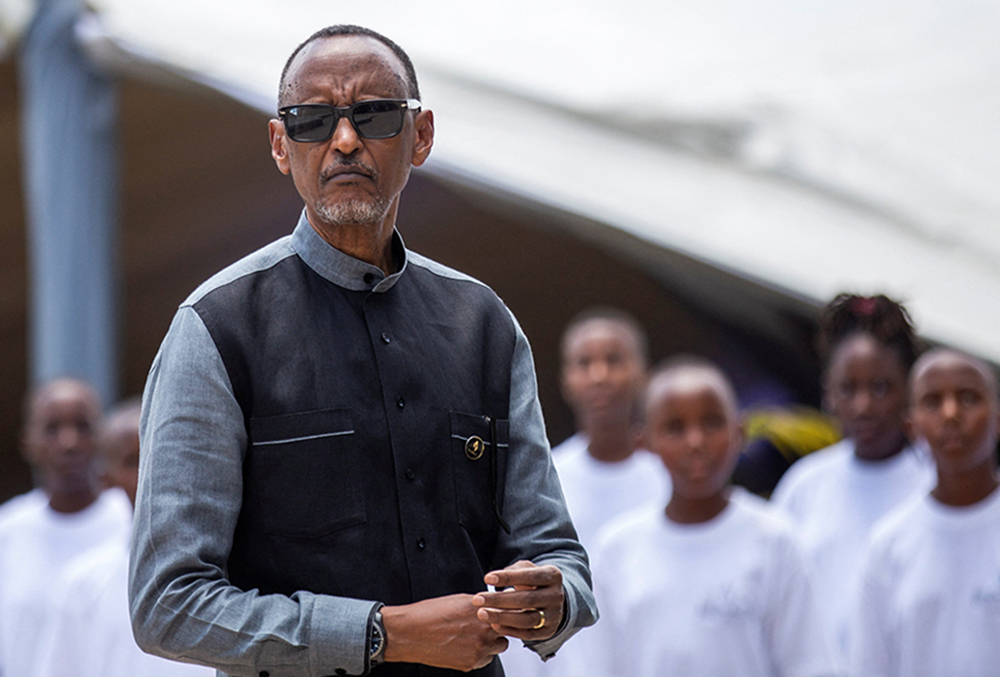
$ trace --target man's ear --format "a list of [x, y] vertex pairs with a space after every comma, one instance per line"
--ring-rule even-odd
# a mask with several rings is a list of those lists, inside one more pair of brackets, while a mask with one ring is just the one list
[[271, 148], [271, 154], [279, 170], [286, 175], [290, 174], [290, 163], [288, 155], [288, 139], [282, 122], [277, 119], [271, 119], [268, 124], [269, 136]]
[[413, 166], [421, 166], [426, 160], [429, 155], [433, 145], [434, 133], [434, 125], [433, 112], [429, 110], [422, 110], [414, 117], [414, 131], [415, 131], [412, 161]]

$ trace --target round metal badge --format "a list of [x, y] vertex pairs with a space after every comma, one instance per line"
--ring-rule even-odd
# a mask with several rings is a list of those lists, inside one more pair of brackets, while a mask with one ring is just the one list
[[471, 460], [475, 461], [482, 457], [485, 450], [485, 444], [482, 438], [474, 435], [467, 439], [464, 448], [466, 456]]

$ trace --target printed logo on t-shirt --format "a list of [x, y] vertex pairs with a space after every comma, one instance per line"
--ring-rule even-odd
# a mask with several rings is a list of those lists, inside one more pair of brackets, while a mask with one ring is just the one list
[[1000, 573], [998, 573], [994, 580], [987, 584], [979, 586], [973, 591], [973, 602], [977, 604], [989, 607], [990, 609], [1000, 611]]
[[757, 617], [759, 605], [753, 595], [746, 590], [740, 590], [737, 585], [726, 584], [717, 592], [704, 601], [700, 607], [699, 612], [703, 617], [730, 620], [734, 620]]

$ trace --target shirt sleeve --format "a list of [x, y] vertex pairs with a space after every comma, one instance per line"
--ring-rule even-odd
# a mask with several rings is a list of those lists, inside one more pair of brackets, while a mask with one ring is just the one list
[[578, 540], [568, 512], [556, 472], [553, 465], [539, 400], [532, 356], [528, 342], [516, 320], [511, 315], [516, 327], [516, 340], [512, 362], [510, 398], [510, 439], [503, 507], [503, 514], [512, 529], [509, 535], [501, 533], [501, 552], [506, 555], [507, 564], [524, 559], [539, 565], [549, 564], [557, 566], [562, 572], [565, 595], [564, 620], [557, 634], [546, 641], [525, 643], [544, 659], [551, 658], [564, 642], [580, 629], [593, 624], [598, 616], [586, 551]]
[[140, 474], [130, 559], [129, 592], [133, 631], [142, 650], [164, 657], [206, 664], [233, 676], [292, 673], [319, 677], [334, 674], [364, 674], [367, 627], [376, 602], [298, 592], [290, 596], [243, 591], [227, 582], [225, 570], [242, 501], [242, 466], [247, 440], [242, 414], [223, 363], [210, 334], [194, 308], [184, 305], [178, 312], [153, 363], [144, 392], [142, 408]]

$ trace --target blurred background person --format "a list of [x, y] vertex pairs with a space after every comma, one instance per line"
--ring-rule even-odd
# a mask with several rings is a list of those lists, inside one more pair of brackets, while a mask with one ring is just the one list
[[[581, 543], [590, 549], [600, 528], [609, 520], [623, 513], [647, 504], [662, 504], [669, 494], [669, 481], [656, 457], [640, 447], [639, 399], [645, 384], [648, 359], [646, 334], [637, 321], [625, 312], [611, 308], [596, 308], [581, 313], [565, 329], [561, 344], [561, 378], [563, 397], [573, 410], [578, 432], [553, 450], [554, 461], [569, 511]], [[525, 677], [535, 674], [566, 674], [567, 654], [577, 651], [581, 641], [564, 646], [556, 657], [543, 664], [533, 652], [524, 651], [516, 644], [500, 657], [509, 676]]]
[[937, 349], [923, 355], [915, 366], [911, 387], [911, 414], [915, 432], [927, 442], [938, 470], [935, 488], [906, 503], [876, 526], [865, 565], [859, 615], [853, 626], [851, 673], [853, 677], [930, 677], [940, 675], [960, 675], [964, 677], [993, 677], [1000, 663], [1000, 577], [998, 573], [1000, 546], [1000, 476], [995, 453], [1000, 406], [995, 374], [981, 361], [951, 350]]
[[[54, 585], [54, 602], [49, 611], [39, 648], [39, 657], [33, 677], [180, 677], [184, 675], [208, 677], [215, 674], [214, 669], [171, 661], [142, 652], [136, 644], [131, 629], [127, 593], [128, 561], [128, 539], [123, 539], [92, 551], [78, 558], [66, 568]], [[136, 398], [122, 403], [110, 412], [99, 437], [98, 448], [102, 478], [107, 486], [122, 489], [134, 506], [138, 477], [140, 400]]]
[[846, 439], [800, 459], [786, 472], [773, 493], [773, 502], [787, 511], [800, 530], [806, 555], [816, 575], [817, 591], [825, 617], [843, 660], [847, 657], [852, 604], [856, 596], [863, 554], [874, 523], [915, 491], [926, 491], [933, 480], [933, 468], [926, 453], [910, 443], [907, 431], [907, 377], [921, 349], [905, 308], [883, 295], [869, 297], [841, 293], [826, 308], [820, 322], [819, 351], [824, 364], [824, 406], [838, 419]]
[[103, 492], [95, 463], [95, 439], [102, 416], [100, 399], [88, 384], [74, 379], [59, 379], [46, 383], [27, 395], [22, 450], [49, 500], [18, 511], [0, 524], [0, 674], [9, 677], [30, 675], [41, 657], [39, 646], [47, 609], [52, 602], [53, 584], [70, 560], [93, 548], [109, 543], [121, 543], [127, 536], [130, 525], [128, 500], [120, 490]]
[[757, 497], [731, 485], [730, 480], [743, 440], [734, 387], [718, 366], [699, 358], [679, 357], [657, 369], [650, 381], [645, 403], [646, 441], [673, 479], [670, 501], [617, 518], [602, 530], [594, 554], [594, 579], [602, 616], [581, 654], [589, 659], [578, 664], [573, 674], [625, 677], [659, 677], [666, 675], [765, 677], [834, 677], [839, 671], [794, 529], [785, 515]]

